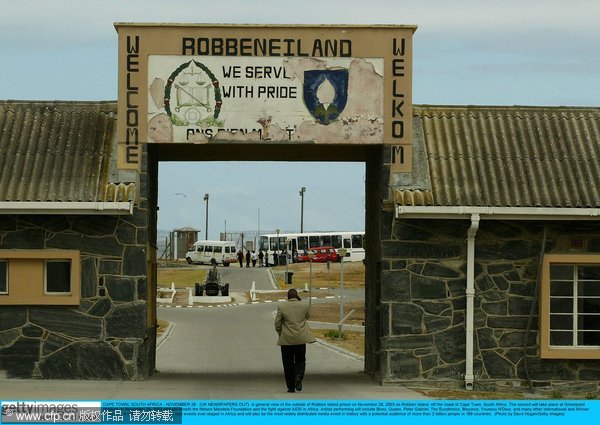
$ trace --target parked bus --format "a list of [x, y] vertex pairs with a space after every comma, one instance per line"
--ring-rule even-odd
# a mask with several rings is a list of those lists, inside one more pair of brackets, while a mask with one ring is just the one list
[[[292, 254], [292, 262], [296, 261], [298, 254], [302, 254], [310, 249], [324, 246], [333, 247], [337, 251], [343, 247], [346, 249], [346, 255], [344, 261], [363, 261], [365, 256], [364, 245], [364, 241], [365, 231], [360, 232], [323, 232], [301, 233], [289, 233], [269, 234], [261, 235], [259, 239], [259, 250], [262, 250], [268, 254], [269, 262], [271, 264], [275, 263], [275, 254], [280, 255], [286, 253], [288, 248]], [[289, 240], [289, 245], [286, 247], [286, 240]]]
[[190, 264], [194, 263], [207, 264], [221, 264], [226, 267], [237, 261], [235, 243], [231, 241], [216, 241], [202, 240], [194, 243], [190, 249], [186, 254], [186, 261]]

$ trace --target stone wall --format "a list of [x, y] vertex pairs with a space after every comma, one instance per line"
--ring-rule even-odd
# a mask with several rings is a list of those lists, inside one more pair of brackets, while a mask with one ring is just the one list
[[[384, 382], [436, 382], [440, 385], [463, 386], [465, 369], [466, 239], [469, 222], [457, 220], [394, 220], [390, 212], [383, 227], [381, 287], [382, 327], [381, 350], [382, 378]], [[563, 385], [596, 391], [600, 374], [599, 361], [540, 360], [538, 328], [539, 324], [539, 300], [535, 297], [539, 258], [542, 247], [543, 224], [536, 222], [514, 222], [482, 221], [475, 241], [474, 358], [475, 386], [538, 386]], [[548, 223], [545, 253], [569, 253], [570, 239], [574, 236], [585, 239], [585, 252], [600, 252], [600, 224], [570, 223]]]

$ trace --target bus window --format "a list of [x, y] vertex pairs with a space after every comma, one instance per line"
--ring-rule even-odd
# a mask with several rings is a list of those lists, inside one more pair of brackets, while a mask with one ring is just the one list
[[281, 237], [280, 235], [279, 240], [279, 251], [287, 251], [286, 242], [286, 237]]
[[321, 241], [319, 236], [309, 236], [309, 242], [310, 248], [317, 247], [321, 246]]
[[352, 235], [352, 247], [355, 248], [362, 248], [363, 246], [363, 236], [359, 234], [354, 234], [356, 235]]
[[337, 248], [341, 248], [342, 244], [342, 239], [341, 235], [332, 235], [331, 240], [331, 246], [332, 246], [337, 249]]
[[270, 238], [270, 250], [273, 251], [277, 251], [277, 238]]
[[306, 236], [299, 236], [297, 240], [298, 246], [298, 250], [303, 251], [309, 248], [308, 241], [308, 237]]
[[348, 248], [346, 249], [352, 248], [351, 244], [351, 240], [349, 238], [345, 238], [343, 242], [344, 248]]
[[206, 246], [205, 249], [205, 253], [212, 253], [213, 251], [213, 247], [211, 246]]
[[265, 251], [266, 251], [269, 249], [268, 244], [268, 237], [266, 236], [261, 236], [259, 240], [259, 249]]
[[199, 245], [198, 244], [197, 249], [196, 251], [200, 253], [202, 253], [204, 249], [204, 246], [203, 245]]
[[222, 247], [220, 246], [215, 246], [214, 249], [214, 253], [222, 253]]
[[329, 235], [325, 235], [321, 236], [321, 246], [331, 246], [331, 236]]

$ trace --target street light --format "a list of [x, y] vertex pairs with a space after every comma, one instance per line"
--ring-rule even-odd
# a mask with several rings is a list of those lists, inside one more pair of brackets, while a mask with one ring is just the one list
[[285, 279], [285, 283], [287, 284], [291, 283], [290, 282], [288, 274], [288, 266], [290, 255], [289, 257], [289, 252], [288, 248], [291, 241], [291, 239], [287, 238], [285, 240], [286, 245], [285, 247], [285, 251], [286, 255], [285, 256], [286, 260]]
[[301, 197], [301, 220], [300, 233], [303, 233], [303, 213], [304, 195], [306, 188], [304, 187], [302, 187], [299, 192], [299, 193]]
[[205, 216], [205, 240], [209, 239], [208, 238], [208, 208], [209, 194], [207, 193], [205, 193], [203, 200], [206, 201]]
[[312, 261], [315, 255], [315, 253], [311, 250], [309, 250], [307, 254], [307, 255], [309, 259], [309, 314], [311, 310], [312, 289]]
[[344, 287], [344, 259], [347, 252], [346, 248], [342, 248], [338, 249], [338, 254], [340, 255], [341, 269], [340, 297], [340, 319], [338, 333], [338, 338], [340, 339], [342, 338], [343, 330], [344, 308], [344, 293], [343, 295]]
[[274, 266], [280, 265], [279, 264], [279, 260], [278, 253], [280, 242], [279, 240], [280, 228], [276, 229], [277, 238], [276, 240], [274, 256]]

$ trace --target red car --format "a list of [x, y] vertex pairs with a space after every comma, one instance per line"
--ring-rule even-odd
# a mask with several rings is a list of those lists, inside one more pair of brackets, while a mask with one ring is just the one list
[[[312, 260], [314, 262], [335, 262], [339, 261], [339, 257], [337, 253], [336, 249], [330, 246], [324, 246], [320, 247], [314, 247], [309, 249], [314, 252], [315, 255]], [[300, 252], [298, 256], [297, 261], [302, 262], [309, 262], [308, 251]]]

